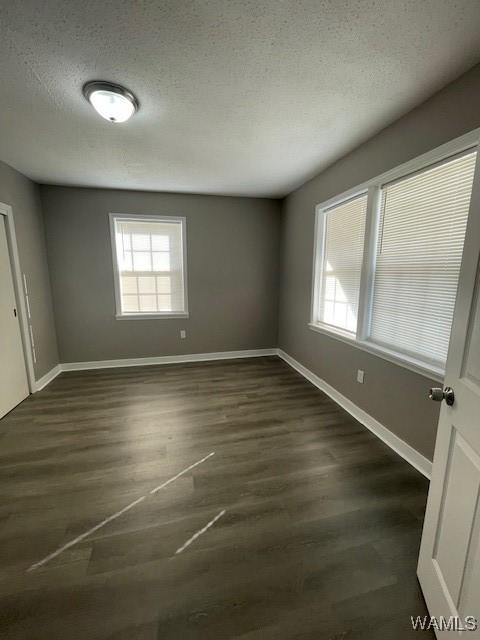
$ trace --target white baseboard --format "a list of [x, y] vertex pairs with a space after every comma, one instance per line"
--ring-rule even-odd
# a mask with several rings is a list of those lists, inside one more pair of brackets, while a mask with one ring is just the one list
[[93, 361], [64, 363], [60, 365], [62, 371], [72, 371], [111, 368], [141, 366], [195, 362], [244, 358], [277, 355], [277, 348], [261, 349], [204, 353], [180, 355], [150, 357]]
[[379, 422], [326, 382], [282, 350], [278, 348], [278, 356], [318, 388], [325, 393], [357, 420], [377, 436], [398, 454], [429, 479], [431, 476], [432, 464], [429, 460], [408, 444], [393, 433]]
[[54, 367], [42, 377], [35, 381], [35, 385], [34, 392], [37, 392], [41, 390], [60, 374], [62, 370], [60, 363]]

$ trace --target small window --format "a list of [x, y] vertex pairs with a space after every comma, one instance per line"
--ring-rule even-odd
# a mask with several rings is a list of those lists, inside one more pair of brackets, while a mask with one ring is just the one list
[[367, 195], [363, 194], [326, 210], [320, 222], [323, 226], [323, 251], [321, 259], [316, 322], [343, 330], [354, 335], [357, 329], [357, 324], [366, 217]]
[[111, 215], [112, 244], [114, 260], [116, 307], [117, 317], [170, 317], [187, 316], [185, 248], [185, 218], [137, 217], [118, 215]]

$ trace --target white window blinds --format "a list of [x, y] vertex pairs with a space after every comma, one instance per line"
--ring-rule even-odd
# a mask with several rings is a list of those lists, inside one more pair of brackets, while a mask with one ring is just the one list
[[184, 228], [182, 219], [139, 219], [116, 216], [114, 220], [115, 243], [118, 278], [117, 289], [119, 291], [120, 315], [166, 315], [186, 312], [186, 306], [184, 280]]
[[327, 210], [324, 214], [323, 255], [321, 269], [318, 306], [318, 316], [317, 321], [352, 333], [356, 333], [358, 312], [360, 284], [363, 255], [366, 213], [368, 196], [364, 194]]
[[473, 180], [476, 152], [470, 152], [407, 177], [383, 186], [371, 316], [370, 339], [377, 343], [442, 367], [446, 360]]

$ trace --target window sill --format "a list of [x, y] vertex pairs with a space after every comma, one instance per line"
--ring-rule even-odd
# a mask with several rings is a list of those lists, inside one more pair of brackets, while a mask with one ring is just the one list
[[346, 343], [354, 347], [372, 354], [421, 375], [439, 382], [443, 382], [444, 378], [444, 370], [439, 367], [425, 363], [420, 360], [396, 352], [371, 342], [357, 339], [346, 332], [310, 322], [308, 326], [313, 331], [324, 334], [330, 337]]
[[175, 313], [165, 313], [161, 314], [157, 313], [131, 314], [116, 314], [115, 318], [118, 320], [137, 320], [160, 319], [170, 319], [189, 318], [189, 312], [177, 312]]

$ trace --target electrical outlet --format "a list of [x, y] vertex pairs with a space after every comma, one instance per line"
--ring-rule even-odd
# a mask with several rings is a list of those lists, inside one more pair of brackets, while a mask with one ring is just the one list
[[181, 339], [185, 339], [186, 337], [186, 330], [180, 330], [180, 337]]
[[363, 384], [364, 382], [364, 371], [359, 369], [357, 371], [357, 382]]

